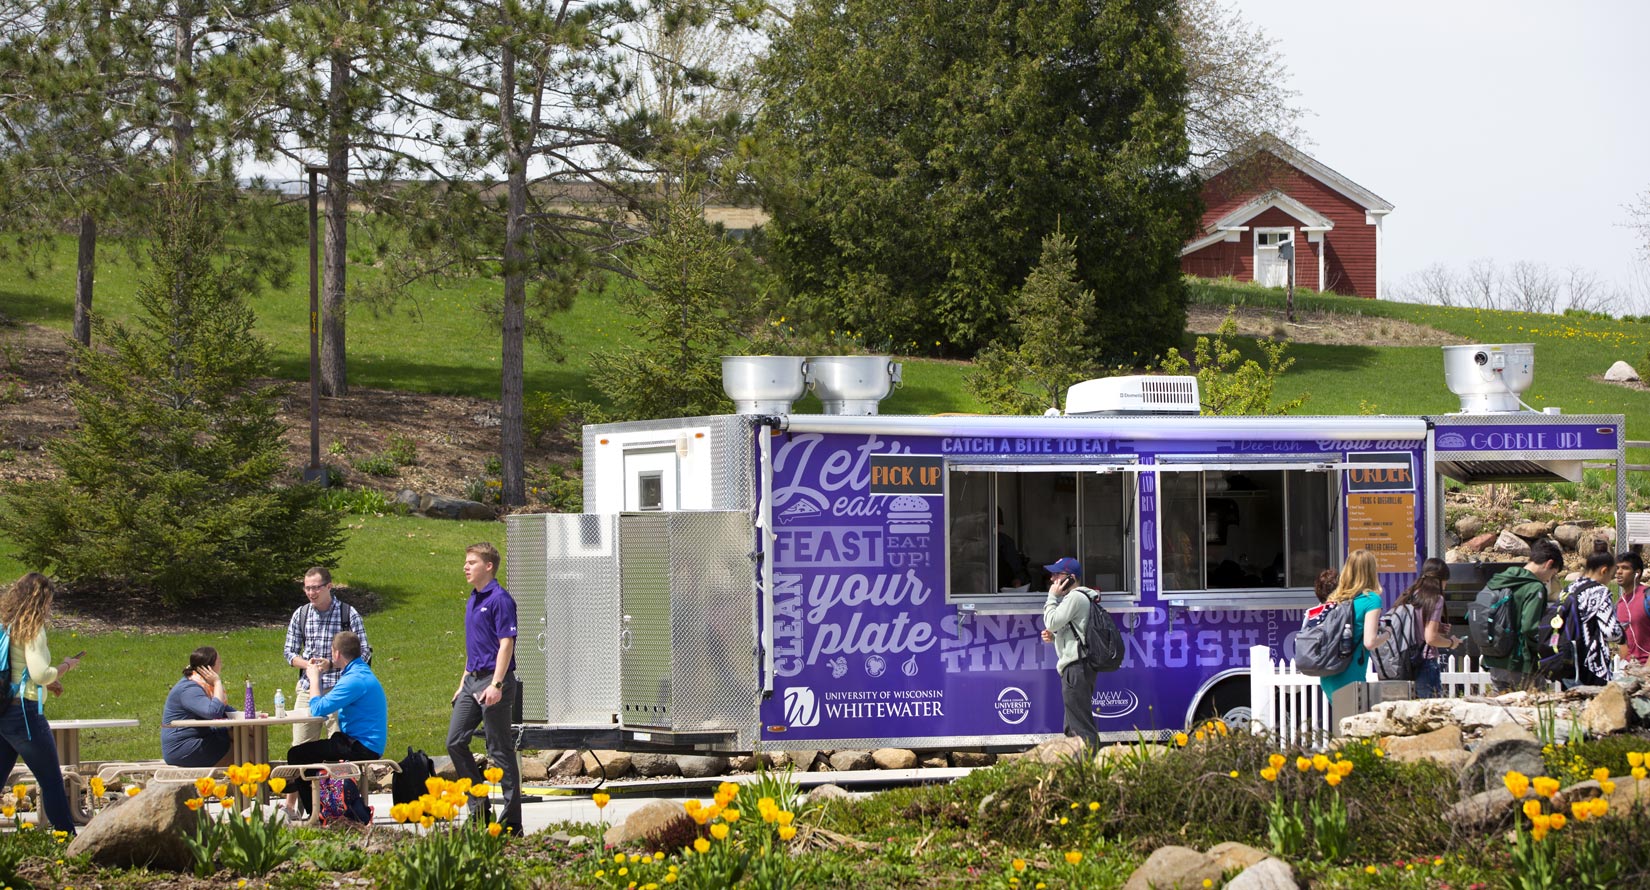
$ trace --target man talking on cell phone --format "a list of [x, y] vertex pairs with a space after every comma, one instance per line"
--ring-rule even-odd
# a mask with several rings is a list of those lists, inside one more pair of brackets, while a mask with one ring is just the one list
[[498, 820], [508, 832], [522, 834], [520, 777], [512, 733], [513, 709], [519, 690], [514, 657], [517, 629], [517, 608], [512, 596], [495, 580], [502, 558], [491, 543], [479, 543], [467, 548], [463, 570], [471, 588], [466, 608], [466, 667], [454, 696], [446, 748], [458, 775], [480, 785], [484, 780], [470, 752], [470, 737], [479, 723], [484, 729], [489, 764], [502, 770], [503, 812]]
[[1051, 575], [1049, 594], [1044, 607], [1045, 628], [1041, 634], [1042, 640], [1056, 644], [1058, 656], [1057, 670], [1061, 680], [1065, 735], [1080, 737], [1090, 748], [1098, 745], [1098, 734], [1092, 708], [1092, 700], [1097, 674], [1080, 656], [1080, 643], [1087, 629], [1092, 591], [1079, 585], [1080, 565], [1076, 558], [1066, 557], [1044, 567]]

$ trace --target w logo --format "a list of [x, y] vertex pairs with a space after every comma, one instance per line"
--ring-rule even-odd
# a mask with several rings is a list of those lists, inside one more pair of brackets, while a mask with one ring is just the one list
[[784, 708], [786, 723], [792, 727], [808, 727], [817, 726], [819, 722], [819, 709], [815, 694], [810, 687], [791, 687], [784, 692]]

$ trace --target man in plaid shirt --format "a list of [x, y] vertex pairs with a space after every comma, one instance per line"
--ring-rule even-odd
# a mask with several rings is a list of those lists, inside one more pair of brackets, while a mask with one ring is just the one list
[[[292, 708], [307, 709], [311, 696], [327, 693], [336, 684], [345, 665], [333, 665], [330, 660], [332, 641], [337, 632], [348, 630], [356, 634], [361, 641], [362, 658], [370, 662], [372, 652], [359, 611], [333, 596], [330, 572], [323, 566], [307, 570], [304, 580], [304, 591], [308, 602], [293, 613], [287, 632], [284, 650], [285, 660], [300, 672]], [[315, 724], [293, 724], [293, 747], [321, 738], [322, 727]], [[311, 689], [305, 672], [310, 664], [321, 666], [320, 689]], [[339, 730], [337, 716], [333, 713], [324, 724], [327, 738]]]

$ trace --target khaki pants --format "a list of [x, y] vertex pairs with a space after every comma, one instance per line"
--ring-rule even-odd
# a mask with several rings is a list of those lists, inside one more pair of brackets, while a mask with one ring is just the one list
[[[293, 725], [293, 747], [324, 738], [330, 738], [332, 734], [339, 731], [338, 713], [335, 712], [327, 717], [324, 724], [302, 723]], [[308, 690], [300, 689], [295, 691], [295, 700], [291, 707], [295, 709], [307, 709], [311, 696]]]

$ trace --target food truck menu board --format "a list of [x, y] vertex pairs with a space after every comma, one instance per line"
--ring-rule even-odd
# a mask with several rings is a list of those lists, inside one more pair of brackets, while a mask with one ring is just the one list
[[[1415, 571], [1416, 529], [1415, 477], [1413, 455], [1409, 452], [1348, 453], [1348, 463], [1355, 466], [1346, 473], [1346, 508], [1347, 552], [1367, 549], [1376, 555], [1379, 568], [1382, 573], [1409, 573]], [[1368, 468], [1356, 467], [1366, 463]]]

